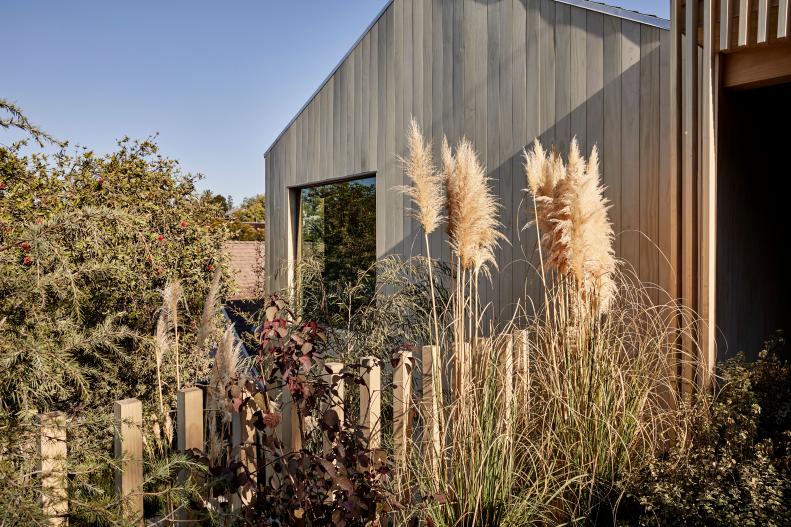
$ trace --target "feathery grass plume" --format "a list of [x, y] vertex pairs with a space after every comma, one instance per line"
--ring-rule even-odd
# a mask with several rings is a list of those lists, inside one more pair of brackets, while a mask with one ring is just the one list
[[400, 158], [404, 170], [412, 185], [398, 187], [399, 190], [410, 197], [416, 206], [414, 216], [421, 224], [426, 234], [430, 234], [438, 227], [442, 220], [442, 207], [444, 198], [442, 190], [442, 177], [435, 169], [432, 158], [430, 142], [426, 142], [419, 126], [414, 118], [412, 118], [408, 135], [409, 154], [407, 158]]
[[215, 329], [214, 319], [217, 311], [220, 300], [219, 296], [222, 274], [219, 265], [215, 272], [205, 300], [202, 314], [197, 333], [196, 344], [198, 349], [202, 349], [207, 339], [210, 338]]
[[488, 263], [497, 268], [494, 252], [503, 236], [499, 229], [500, 223], [497, 217], [499, 206], [489, 186], [489, 180], [470, 141], [462, 137], [453, 156], [446, 142], [443, 143], [443, 166], [446, 179], [448, 218], [448, 231], [451, 245], [459, 258], [463, 269], [488, 273]]
[[176, 373], [176, 389], [181, 389], [180, 374], [178, 320], [178, 304], [182, 296], [183, 291], [179, 281], [177, 279], [168, 283], [163, 291], [163, 308], [168, 326], [174, 333], [174, 349]]
[[[209, 446], [208, 451], [209, 459], [214, 463], [222, 453], [225, 442], [225, 430], [231, 420], [230, 402], [228, 394], [229, 388], [236, 378], [240, 368], [240, 346], [235, 343], [233, 325], [228, 326], [218, 344], [207, 390], [207, 415], [209, 432], [208, 437]], [[218, 428], [218, 417], [222, 424]]]
[[154, 347], [156, 365], [157, 383], [160, 411], [160, 415], [165, 415], [163, 395], [163, 386], [161, 372], [162, 362], [165, 351], [169, 348], [169, 344], [167, 323], [164, 310], [162, 310], [159, 315], [156, 327]]
[[602, 313], [607, 311], [617, 292], [614, 279], [617, 265], [612, 245], [614, 236], [607, 212], [609, 207], [599, 180], [598, 153], [595, 146], [587, 163], [580, 153], [576, 137], [570, 144], [567, 165], [558, 154], [547, 154], [536, 139], [531, 151], [525, 153], [525, 171], [529, 190], [534, 197], [536, 221], [543, 246], [547, 253], [547, 266], [563, 275], [573, 276], [579, 285], [580, 293]]

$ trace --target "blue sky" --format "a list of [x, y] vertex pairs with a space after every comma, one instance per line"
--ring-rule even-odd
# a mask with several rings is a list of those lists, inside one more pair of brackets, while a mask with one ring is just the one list
[[[103, 152], [112, 150], [117, 137], [145, 138], [158, 131], [163, 154], [180, 161], [186, 171], [204, 173], [203, 187], [239, 200], [264, 191], [263, 152], [323, 80], [388, 0], [237, 0], [230, 2], [196, 0], [87, 1], [1, 0], [0, 49], [4, 49], [0, 83], [0, 96], [20, 104], [30, 119], [55, 136]], [[609, 0], [610, 4], [667, 17], [669, 0]]]

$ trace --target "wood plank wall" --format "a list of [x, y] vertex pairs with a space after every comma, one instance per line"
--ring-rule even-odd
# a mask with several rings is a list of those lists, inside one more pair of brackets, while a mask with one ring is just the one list
[[[669, 288], [673, 272], [668, 269], [674, 254], [669, 211], [673, 210], [669, 164], [665, 161], [668, 121], [662, 121], [670, 102], [669, 31], [551, 0], [395, 0], [266, 155], [267, 237], [266, 263], [272, 291], [287, 286], [287, 274], [282, 271], [290, 253], [289, 226], [295, 187], [375, 171], [377, 179], [377, 254], [407, 256], [424, 253], [421, 231], [409, 215], [407, 199], [391, 189], [406, 182], [395, 157], [406, 154], [405, 130], [413, 114], [438, 150], [444, 133], [453, 144], [464, 135], [473, 141], [501, 200], [503, 225], [509, 240], [498, 253], [501, 269], [481, 293], [492, 305], [490, 314], [499, 321], [510, 317], [517, 300], [524, 305], [526, 292], [535, 296], [538, 280], [531, 267], [537, 263], [534, 233], [522, 230], [532, 208], [521, 189], [526, 186], [521, 166], [522, 148], [536, 138], [565, 150], [574, 135], [586, 153], [597, 144], [617, 235], [617, 250], [645, 280]], [[436, 231], [428, 241], [433, 255], [449, 259], [445, 233]]]

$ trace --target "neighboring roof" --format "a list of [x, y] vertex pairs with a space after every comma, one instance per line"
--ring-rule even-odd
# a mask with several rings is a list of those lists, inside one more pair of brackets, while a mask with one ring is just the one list
[[[670, 21], [660, 17], [589, 0], [554, 0], [557, 2], [613, 16], [666, 30], [670, 30]], [[289, 122], [281, 131], [266, 150], [264, 156], [268, 155], [271, 150], [320, 91], [339, 69], [344, 62], [392, 4], [395, 0], [389, 0], [385, 5], [328, 75]]]
[[260, 293], [259, 286], [263, 283], [264, 261], [264, 242], [254, 241], [229, 241], [224, 244], [224, 251], [229, 255], [229, 264], [231, 275], [236, 284], [237, 293], [226, 300], [242, 300], [255, 298], [256, 293]]

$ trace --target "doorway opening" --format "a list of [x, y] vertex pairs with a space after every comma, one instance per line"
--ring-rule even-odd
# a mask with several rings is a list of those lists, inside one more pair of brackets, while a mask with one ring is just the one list
[[717, 255], [716, 303], [718, 360], [729, 358], [741, 351], [752, 361], [756, 358], [764, 342], [779, 329], [791, 334], [791, 261], [789, 247], [791, 239], [791, 144], [787, 127], [791, 119], [791, 82], [765, 87], [735, 90], [725, 89], [720, 93], [719, 110], [717, 165]]

